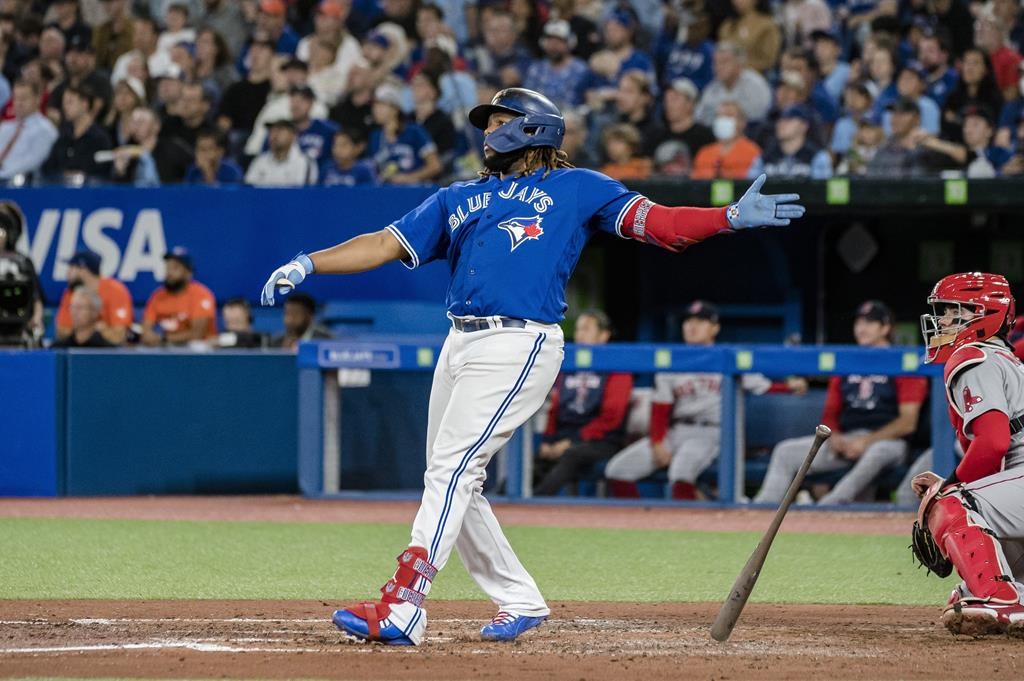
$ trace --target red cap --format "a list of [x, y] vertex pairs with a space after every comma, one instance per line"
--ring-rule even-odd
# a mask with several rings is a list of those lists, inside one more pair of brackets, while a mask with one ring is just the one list
[[261, 0], [259, 6], [260, 11], [266, 14], [271, 15], [281, 16], [285, 15], [287, 8], [285, 2], [282, 0]]
[[318, 13], [326, 16], [330, 16], [336, 18], [343, 18], [345, 15], [345, 10], [341, 3], [336, 0], [322, 0], [318, 6]]

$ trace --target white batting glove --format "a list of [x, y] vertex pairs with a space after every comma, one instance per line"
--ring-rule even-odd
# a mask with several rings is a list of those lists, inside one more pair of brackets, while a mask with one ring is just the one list
[[309, 275], [315, 270], [311, 258], [300, 252], [290, 262], [274, 271], [263, 288], [261, 295], [261, 305], [266, 306], [273, 306], [275, 302], [275, 292], [282, 296], [289, 293]]

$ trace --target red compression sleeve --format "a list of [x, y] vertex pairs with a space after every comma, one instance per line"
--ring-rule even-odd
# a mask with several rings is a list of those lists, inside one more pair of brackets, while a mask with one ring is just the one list
[[840, 388], [841, 378], [838, 376], [833, 376], [829, 381], [825, 403], [822, 418], [822, 423], [828, 427], [834, 432], [839, 432], [839, 418], [842, 407], [842, 396]]
[[1009, 449], [1011, 436], [1008, 416], [1001, 411], [991, 410], [973, 420], [969, 425], [974, 436], [962, 460], [956, 469], [956, 477], [963, 482], [971, 482], [995, 473], [1001, 471], [1003, 459]]
[[652, 403], [651, 408], [650, 431], [650, 438], [653, 443], [658, 443], [664, 440], [668, 430], [673, 403]]
[[597, 416], [579, 429], [580, 438], [585, 441], [601, 440], [611, 432], [620, 427], [626, 415], [629, 405], [633, 380], [632, 375], [627, 373], [611, 373], [607, 378], [600, 411]]
[[678, 252], [689, 246], [730, 228], [726, 215], [726, 208], [667, 207], [656, 204], [643, 197], [631, 206], [623, 219], [621, 232], [623, 236]]

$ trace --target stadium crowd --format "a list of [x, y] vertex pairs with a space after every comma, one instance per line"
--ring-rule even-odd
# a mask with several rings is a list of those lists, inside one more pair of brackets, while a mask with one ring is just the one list
[[1024, 126], [1024, 82], [1020, 70], [1024, 23], [1019, 0], [424, 0], [0, 0], [0, 180], [15, 187], [30, 183], [158, 185], [183, 182], [216, 185], [239, 183], [267, 186], [437, 183], [473, 177], [480, 166], [481, 133], [464, 123], [467, 110], [504, 87], [520, 85], [543, 92], [564, 108], [568, 128], [564, 146], [572, 162], [624, 180], [661, 176], [740, 179], [764, 173], [802, 177], [931, 175], [945, 173], [990, 177], [1024, 173], [1024, 156], [1016, 149]]

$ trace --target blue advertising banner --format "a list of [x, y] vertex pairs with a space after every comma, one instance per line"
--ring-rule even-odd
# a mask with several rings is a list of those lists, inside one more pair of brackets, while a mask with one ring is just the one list
[[[238, 295], [258, 303], [260, 289], [271, 272], [301, 250], [319, 250], [365, 232], [381, 229], [419, 204], [435, 190], [428, 187], [262, 189], [258, 188], [174, 186], [154, 189], [106, 187], [72, 189], [57, 187], [0, 190], [0, 198], [16, 201], [27, 215], [27, 232], [19, 243], [19, 250], [30, 254], [40, 275], [48, 305], [55, 305], [66, 285], [68, 258], [83, 247], [102, 256], [102, 274], [123, 280], [137, 304], [143, 304], [163, 279], [163, 254], [173, 246], [184, 246], [191, 252], [195, 265], [195, 279], [210, 287], [220, 301]], [[396, 262], [375, 271], [347, 277], [315, 277], [302, 289], [320, 299], [365, 300], [418, 300], [442, 303], [449, 276], [446, 263], [434, 263], [412, 272]]]

